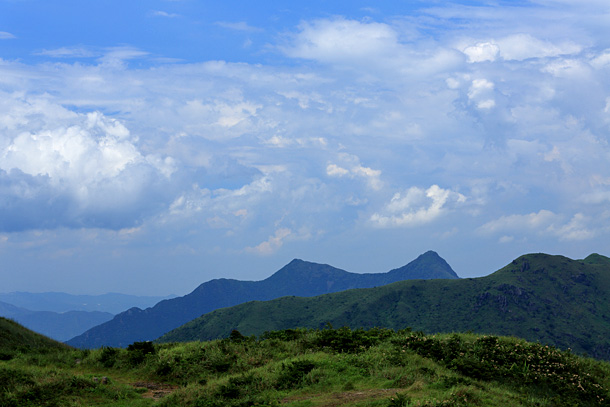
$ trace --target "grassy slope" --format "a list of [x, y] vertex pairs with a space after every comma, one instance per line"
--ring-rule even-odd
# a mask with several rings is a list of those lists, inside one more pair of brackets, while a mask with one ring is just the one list
[[[332, 406], [392, 407], [409, 406], [487, 406], [558, 406], [607, 406], [610, 399], [610, 364], [580, 357], [548, 347], [513, 338], [455, 334], [428, 336], [410, 331], [327, 329], [321, 331], [293, 330], [272, 332], [262, 339], [240, 337], [237, 333], [225, 340], [154, 345], [140, 343], [130, 349], [105, 348], [91, 351], [64, 348], [51, 352], [31, 350], [0, 361], [0, 406], [153, 406], [164, 407], [185, 406], [230, 407], [260, 405], [297, 407]], [[144, 383], [148, 388], [163, 389], [172, 393], [157, 401], [143, 398], [145, 390], [134, 388], [133, 383]]]
[[0, 317], [0, 352], [4, 357], [8, 357], [13, 354], [22, 351], [43, 351], [62, 349], [66, 349], [67, 346], [30, 330], [12, 320]]
[[490, 276], [472, 279], [452, 280], [404, 281], [378, 288], [353, 290], [311, 298], [287, 297], [265, 302], [252, 302], [229, 308], [221, 309], [205, 315], [161, 337], [159, 342], [172, 341], [205, 340], [226, 337], [233, 328], [247, 335], [258, 335], [266, 331], [298, 327], [320, 328], [329, 322], [334, 326], [366, 327], [379, 326], [397, 329], [407, 327], [428, 332], [459, 332], [468, 331], [516, 336], [557, 346], [605, 359], [610, 359], [610, 259], [596, 254], [578, 262], [559, 255], [531, 254], [519, 258]]

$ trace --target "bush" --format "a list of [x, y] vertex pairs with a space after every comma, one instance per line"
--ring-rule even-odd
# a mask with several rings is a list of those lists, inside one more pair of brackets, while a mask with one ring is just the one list
[[352, 330], [348, 327], [344, 327], [339, 329], [326, 329], [318, 331], [313, 340], [313, 345], [321, 349], [330, 349], [336, 352], [354, 353], [363, 351], [377, 344], [382, 340], [387, 338], [394, 334], [394, 330], [379, 328], [374, 328], [367, 330], [362, 329]]
[[305, 360], [297, 361], [288, 364], [282, 364], [282, 370], [277, 380], [276, 385], [277, 389], [288, 389], [296, 387], [302, 383], [304, 377], [316, 367], [315, 363]]
[[307, 331], [303, 330], [296, 329], [288, 329], [284, 330], [274, 331], [271, 332], [267, 331], [261, 336], [261, 340], [275, 339], [282, 341], [293, 341], [298, 340], [303, 338]]
[[143, 342], [135, 342], [129, 345], [127, 349], [128, 359], [128, 363], [132, 366], [136, 366], [140, 364], [145, 361], [147, 355], [153, 355], [157, 352], [152, 342], [148, 341]]
[[115, 365], [118, 353], [118, 349], [110, 347], [103, 347], [101, 352], [99, 362], [105, 367], [109, 368], [114, 366]]

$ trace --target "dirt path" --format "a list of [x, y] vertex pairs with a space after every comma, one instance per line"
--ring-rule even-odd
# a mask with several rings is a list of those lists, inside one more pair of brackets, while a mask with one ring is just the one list
[[281, 404], [285, 404], [293, 401], [302, 400], [310, 400], [321, 403], [319, 404], [314, 404], [319, 407], [332, 407], [347, 406], [351, 405], [355, 402], [366, 400], [384, 398], [390, 398], [398, 392], [404, 391], [404, 389], [373, 389], [367, 390], [351, 391], [331, 394], [319, 399], [317, 395], [305, 396], [299, 396], [287, 398], [281, 401]]
[[178, 386], [151, 382], [136, 382], [131, 385], [137, 388], [144, 388], [148, 390], [142, 394], [142, 398], [159, 399], [169, 394], [170, 394], [178, 388]]

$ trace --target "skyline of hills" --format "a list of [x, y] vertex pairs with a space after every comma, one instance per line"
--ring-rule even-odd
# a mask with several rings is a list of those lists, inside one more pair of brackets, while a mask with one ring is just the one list
[[319, 329], [329, 323], [335, 327], [367, 328], [378, 327], [401, 329], [408, 327], [428, 333], [471, 331], [477, 333], [514, 336], [555, 346], [602, 359], [610, 359], [610, 263], [610, 258], [593, 253], [583, 260], [572, 260], [566, 257], [539, 253], [520, 256], [503, 268], [485, 277], [451, 280], [402, 281], [380, 287], [345, 291], [308, 298], [290, 296], [264, 302], [254, 301], [208, 313], [162, 336], [157, 342], [167, 342], [216, 339], [226, 337], [234, 329], [245, 335], [259, 335], [265, 332], [299, 327]]
[[94, 311], [68, 311], [64, 312], [42, 311], [33, 311], [4, 302], [0, 301], [0, 317], [12, 319], [25, 327], [55, 340], [62, 342], [82, 333], [91, 328], [112, 319], [114, 315], [108, 312]]
[[436, 252], [428, 251], [406, 265], [392, 270], [386, 273], [352, 273], [324, 264], [313, 263], [295, 259], [266, 279], [259, 281], [244, 281], [229, 279], [215, 279], [202, 284], [189, 294], [169, 300], [161, 301], [153, 307], [145, 309], [132, 308], [117, 315], [111, 320], [92, 328], [80, 335], [67, 341], [71, 346], [90, 348], [102, 346], [113, 346], [124, 347], [136, 341], [153, 340], [173, 329], [191, 320], [216, 309], [227, 307], [254, 300], [263, 301], [288, 295], [311, 296], [357, 288], [380, 286], [405, 279], [437, 278], [458, 279], [457, 275], [446, 262]]

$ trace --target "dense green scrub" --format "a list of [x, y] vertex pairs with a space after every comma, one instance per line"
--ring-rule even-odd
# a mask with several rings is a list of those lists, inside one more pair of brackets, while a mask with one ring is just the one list
[[[610, 406], [610, 367], [608, 363], [582, 357], [550, 347], [513, 338], [467, 334], [427, 335], [409, 330], [396, 331], [385, 329], [356, 330], [328, 328], [320, 330], [286, 330], [266, 333], [259, 338], [244, 337], [235, 330], [228, 339], [205, 342], [195, 342], [154, 345], [148, 342], [133, 343], [127, 349], [103, 348], [89, 351], [45, 345], [35, 348], [5, 347], [0, 366], [0, 406], [255, 406], [456, 406]], [[155, 394], [149, 389], [164, 389], [162, 398], [143, 398]]]

